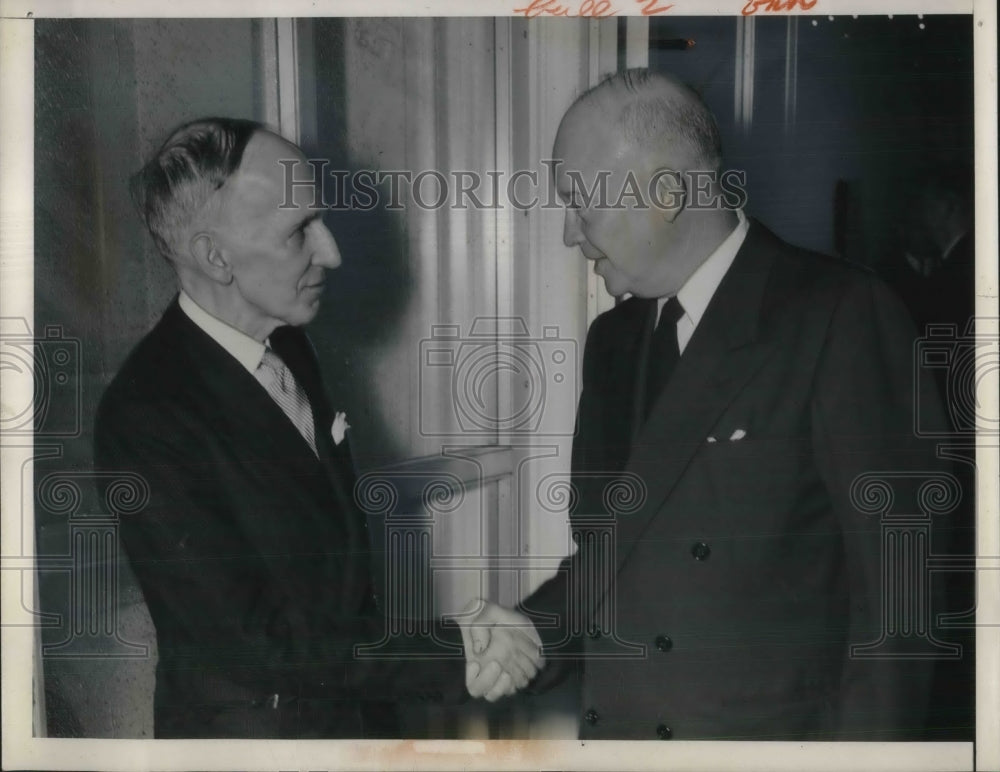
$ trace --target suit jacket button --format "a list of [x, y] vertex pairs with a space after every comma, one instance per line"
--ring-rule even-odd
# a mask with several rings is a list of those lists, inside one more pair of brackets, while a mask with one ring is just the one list
[[598, 721], [599, 717], [597, 712], [591, 707], [584, 715], [584, 721], [590, 725], [595, 725]]
[[656, 637], [654, 642], [657, 649], [661, 652], [667, 652], [671, 650], [673, 645], [672, 639], [669, 637], [664, 635], [660, 635]]
[[657, 725], [656, 731], [658, 738], [662, 740], [668, 740], [672, 738], [673, 733], [672, 729], [664, 724]]
[[692, 546], [691, 553], [694, 558], [699, 561], [706, 561], [711, 553], [711, 550], [708, 544], [704, 542], [698, 542]]

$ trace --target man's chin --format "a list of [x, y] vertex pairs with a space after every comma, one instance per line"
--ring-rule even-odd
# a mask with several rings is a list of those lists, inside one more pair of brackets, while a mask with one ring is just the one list
[[318, 314], [320, 307], [320, 302], [318, 297], [314, 300], [304, 304], [287, 315], [283, 321], [287, 325], [298, 327], [306, 325], [313, 321]]
[[593, 273], [602, 279], [609, 294], [615, 297], [620, 296], [629, 290], [624, 286], [620, 276], [617, 276], [615, 269], [608, 264], [607, 258], [601, 258], [595, 260]]
[[623, 283], [607, 277], [602, 277], [608, 294], [614, 297], [619, 297], [625, 294], [629, 290], [621, 284]]

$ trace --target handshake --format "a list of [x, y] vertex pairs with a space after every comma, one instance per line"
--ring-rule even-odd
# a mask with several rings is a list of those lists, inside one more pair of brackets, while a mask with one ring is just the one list
[[545, 665], [541, 641], [531, 621], [518, 611], [477, 599], [467, 606], [457, 620], [461, 630], [466, 659], [466, 688], [472, 697], [482, 697], [491, 703], [524, 688]]

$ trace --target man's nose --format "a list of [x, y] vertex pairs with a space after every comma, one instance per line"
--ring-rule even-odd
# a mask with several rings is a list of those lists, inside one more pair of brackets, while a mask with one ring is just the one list
[[565, 211], [563, 239], [566, 246], [571, 247], [581, 244], [585, 239], [580, 224], [579, 216], [575, 209], [567, 207]]
[[333, 235], [323, 222], [317, 220], [314, 224], [311, 235], [313, 239], [312, 262], [325, 268], [333, 269], [341, 265], [342, 261], [340, 250]]

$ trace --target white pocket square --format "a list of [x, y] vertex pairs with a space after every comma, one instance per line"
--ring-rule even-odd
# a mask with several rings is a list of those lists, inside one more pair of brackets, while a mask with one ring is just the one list
[[350, 426], [347, 422], [346, 417], [346, 413], [342, 412], [336, 412], [334, 420], [331, 427], [331, 435], [335, 444], [338, 445], [345, 439], [346, 431]]
[[[746, 437], [747, 431], [741, 428], [733, 431], [728, 440], [732, 442], [739, 441]], [[717, 437], [711, 435], [706, 438], [707, 443], [717, 443], [718, 441]]]

